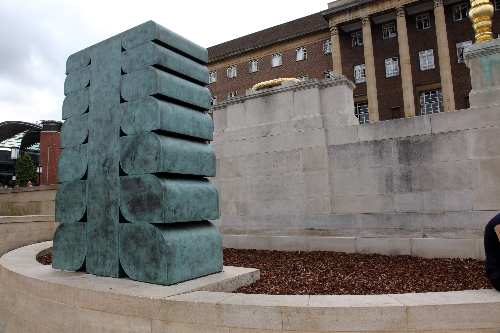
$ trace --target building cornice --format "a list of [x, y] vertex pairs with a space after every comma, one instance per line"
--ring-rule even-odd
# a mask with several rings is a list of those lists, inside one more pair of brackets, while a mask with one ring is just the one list
[[337, 13], [348, 10], [356, 9], [363, 6], [363, 5], [371, 3], [378, 0], [339, 0], [329, 3], [329, 8], [323, 12], [324, 17], [329, 17], [336, 14]]
[[[414, 3], [422, 2], [422, 0], [345, 0], [347, 1], [337, 0], [329, 8], [323, 12], [323, 16], [328, 20], [330, 26], [344, 23], [355, 20], [360, 20], [364, 17], [370, 16], [380, 12], [383, 12], [392, 9], [396, 9], [403, 6]], [[339, 5], [333, 5], [338, 1]]]

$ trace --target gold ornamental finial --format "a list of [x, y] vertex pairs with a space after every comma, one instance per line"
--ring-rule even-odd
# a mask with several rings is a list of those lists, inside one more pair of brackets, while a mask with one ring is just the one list
[[256, 91], [264, 89], [273, 88], [271, 87], [279, 86], [286, 82], [294, 82], [296, 83], [301, 81], [295, 78], [277, 78], [279, 79], [275, 79], [262, 82], [256, 84], [251, 88]]
[[471, 20], [475, 31], [475, 35], [476, 43], [486, 42], [487, 41], [492, 40], [493, 36], [492, 31], [492, 17], [494, 12], [494, 8], [489, 0], [471, 0], [471, 8], [469, 12], [469, 17]]

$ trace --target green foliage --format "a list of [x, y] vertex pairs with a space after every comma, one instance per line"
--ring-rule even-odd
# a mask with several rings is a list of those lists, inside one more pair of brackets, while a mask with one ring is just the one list
[[28, 180], [35, 184], [37, 177], [36, 168], [31, 158], [28, 154], [23, 154], [16, 160], [16, 184], [22, 187], [27, 186]]

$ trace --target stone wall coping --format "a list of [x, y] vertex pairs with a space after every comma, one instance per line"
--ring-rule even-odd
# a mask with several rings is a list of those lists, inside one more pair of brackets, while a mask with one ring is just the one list
[[233, 98], [217, 104], [213, 106], [211, 110], [214, 111], [221, 109], [233, 104], [242, 103], [249, 99], [257, 98], [270, 95], [288, 91], [295, 91], [308, 89], [317, 88], [321, 89], [333, 86], [344, 85], [348, 86], [349, 88], [354, 89], [355, 85], [348, 79], [342, 75], [336, 74], [330, 78], [322, 80], [314, 79], [305, 80], [295, 84], [285, 85], [262, 90], [245, 96], [241, 96]]
[[26, 192], [45, 191], [50, 190], [55, 190], [57, 189], [57, 185], [42, 185], [40, 186], [24, 187], [10, 188], [6, 189], [4, 188], [0, 188], [0, 195], [5, 194], [15, 193]]
[[22, 223], [43, 222], [54, 222], [55, 220], [55, 216], [53, 215], [25, 215], [21, 216], [0, 216], [0, 224], [15, 223]]
[[369, 295], [281, 295], [251, 294], [199, 291], [173, 296], [168, 299], [172, 301], [194, 302], [212, 304], [224, 304], [269, 307], [269, 306], [280, 307], [313, 308], [365, 308], [408, 307], [438, 305], [456, 305], [490, 303], [496, 303], [500, 307], [500, 293], [492, 289], [484, 289], [482, 290], [471, 290], [448, 292], [439, 292]]
[[451, 112], [443, 112], [436, 114], [389, 120], [372, 123], [342, 127], [337, 129], [338, 133], [333, 136], [329, 141], [329, 145], [334, 145], [345, 144], [368, 141], [376, 141], [435, 134], [492, 127], [500, 127], [500, 113], [496, 107], [486, 107], [484, 108], [478, 108], [458, 110]]

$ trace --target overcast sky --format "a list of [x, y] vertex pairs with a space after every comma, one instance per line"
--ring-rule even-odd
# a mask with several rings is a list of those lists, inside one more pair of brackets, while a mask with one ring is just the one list
[[203, 46], [207, 47], [326, 9], [328, 0], [310, 0], [306, 1], [286, 0], [218, 0], [183, 0], [179, 1], [165, 0], [161, 1], [145, 0], [136, 1], [78, 0], [0, 0], [0, 121], [11, 120], [35, 121], [53, 119], [60, 120], [63, 95], [63, 84], [66, 58], [71, 54], [104, 39], [148, 20], [152, 20]]

